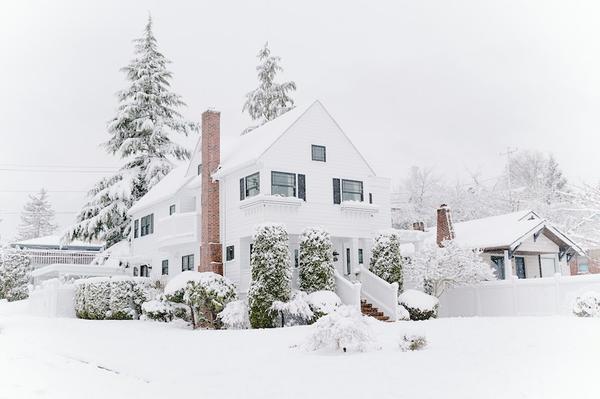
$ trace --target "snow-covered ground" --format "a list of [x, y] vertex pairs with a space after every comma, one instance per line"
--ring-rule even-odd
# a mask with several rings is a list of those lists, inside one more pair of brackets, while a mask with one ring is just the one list
[[[417, 322], [376, 323], [375, 330], [383, 348], [378, 351], [355, 354], [327, 354], [306, 352], [294, 346], [302, 343], [313, 327], [297, 327], [267, 330], [225, 331], [193, 331], [180, 326], [138, 321], [94, 321], [60, 318], [43, 318], [24, 315], [24, 303], [0, 304], [0, 399], [35, 398], [237, 398], [564, 398], [597, 398], [600, 394], [597, 377], [600, 366], [600, 319], [584, 319], [572, 317], [502, 318], [456, 318]], [[406, 332], [426, 334], [429, 344], [424, 351], [402, 352], [397, 348], [401, 337]]]

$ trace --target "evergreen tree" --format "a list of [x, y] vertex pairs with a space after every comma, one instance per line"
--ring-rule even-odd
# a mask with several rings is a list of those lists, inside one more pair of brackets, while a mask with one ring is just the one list
[[277, 73], [284, 70], [280, 65], [281, 58], [277, 56], [272, 56], [267, 42], [260, 51], [257, 56], [260, 62], [257, 67], [259, 86], [254, 90], [246, 94], [246, 101], [241, 112], [247, 111], [252, 119], [257, 125], [247, 128], [242, 134], [246, 133], [277, 117], [294, 108], [294, 101], [287, 93], [297, 90], [295, 82], [291, 81], [280, 83], [275, 82]]
[[301, 290], [310, 293], [322, 290], [335, 291], [335, 285], [333, 255], [334, 250], [329, 233], [319, 228], [307, 228], [300, 237], [299, 260], [299, 285]]
[[18, 228], [19, 233], [18, 240], [25, 240], [50, 235], [58, 228], [52, 223], [54, 218], [54, 212], [48, 200], [47, 192], [43, 187], [38, 194], [29, 196], [29, 202], [25, 205], [21, 215], [21, 223]]
[[288, 246], [288, 236], [284, 226], [277, 224], [265, 224], [258, 227], [254, 235], [251, 257], [251, 281], [248, 294], [250, 323], [253, 328], [270, 328], [275, 326], [274, 320], [277, 315], [272, 306], [274, 301], [288, 302], [291, 295], [291, 275], [290, 256]]
[[30, 263], [27, 257], [14, 250], [4, 252], [0, 252], [0, 299], [6, 299], [10, 302], [28, 298], [28, 284], [30, 268], [29, 265]]
[[69, 239], [79, 239], [88, 240], [97, 239], [106, 240], [109, 246], [127, 237], [130, 227], [130, 221], [126, 211], [166, 175], [173, 169], [173, 161], [188, 159], [190, 154], [188, 150], [172, 141], [170, 137], [173, 133], [187, 135], [198, 130], [198, 125], [184, 119], [178, 110], [185, 105], [180, 96], [170, 91], [170, 82], [172, 75], [167, 68], [168, 61], [158, 48], [157, 41], [152, 31], [152, 21], [149, 17], [142, 37], [135, 40], [135, 59], [123, 69], [130, 86], [117, 94], [119, 101], [117, 116], [108, 123], [108, 131], [111, 137], [105, 144], [106, 151], [123, 159], [124, 164], [115, 175], [101, 180], [88, 194], [88, 201], [79, 214], [76, 223], [67, 235]]
[[403, 281], [402, 258], [400, 252], [400, 243], [397, 235], [393, 233], [382, 233], [375, 237], [370, 264], [370, 270], [375, 274], [384, 280], [390, 283], [397, 282], [399, 286], [399, 292], [402, 292]]

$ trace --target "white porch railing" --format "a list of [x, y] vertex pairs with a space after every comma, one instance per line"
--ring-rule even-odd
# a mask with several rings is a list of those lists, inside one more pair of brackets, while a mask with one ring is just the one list
[[390, 284], [373, 273], [363, 266], [361, 266], [359, 276], [360, 281], [362, 285], [361, 293], [367, 301], [371, 303], [381, 311], [393, 321], [397, 321], [398, 293], [398, 283], [395, 282]]
[[341, 299], [343, 304], [348, 305], [355, 307], [360, 312], [361, 288], [361, 284], [357, 282], [352, 282], [343, 276], [336, 270], [335, 273], [336, 293]]
[[29, 258], [31, 266], [34, 268], [58, 263], [65, 264], [71, 264], [86, 265], [91, 263], [100, 252], [94, 251], [81, 251], [59, 250], [30, 250], [26, 249], [24, 250], [20, 250], [20, 253]]

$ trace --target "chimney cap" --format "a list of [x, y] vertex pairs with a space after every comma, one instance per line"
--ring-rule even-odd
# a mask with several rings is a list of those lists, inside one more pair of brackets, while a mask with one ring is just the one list
[[216, 108], [210, 107], [209, 107], [202, 113], [213, 113], [220, 114], [220, 111], [216, 110]]

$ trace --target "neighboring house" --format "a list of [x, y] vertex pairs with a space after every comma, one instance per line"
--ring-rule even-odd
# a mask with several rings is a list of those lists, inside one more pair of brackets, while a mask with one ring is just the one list
[[600, 274], [600, 248], [590, 248], [584, 256], [577, 256], [572, 259], [570, 263], [571, 275], [592, 274]]
[[470, 248], [481, 249], [485, 260], [491, 265], [499, 279], [508, 279], [512, 277], [525, 278], [531, 278], [550, 277], [557, 273], [564, 275], [570, 275], [569, 261], [575, 256], [585, 253], [575, 242], [533, 211], [528, 210], [452, 224], [450, 209], [443, 205], [438, 211], [437, 217], [436, 240], [438, 244], [445, 239], [452, 238], [460, 245]]
[[36, 269], [49, 265], [58, 263], [65, 264], [71, 264], [86, 265], [91, 263], [94, 259], [104, 248], [104, 243], [91, 243], [79, 241], [73, 241], [69, 243], [62, 243], [60, 235], [52, 235], [42, 237], [14, 242], [10, 246], [20, 250], [29, 258], [31, 266]]
[[[358, 285], [348, 285], [351, 279], [363, 281], [361, 296], [377, 303], [377, 293], [369, 292], [365, 279], [373, 278], [372, 272], [360, 267], [369, 263], [372, 240], [377, 232], [391, 227], [390, 204], [390, 179], [378, 177], [357, 149], [318, 100], [306, 107], [297, 108], [264, 125], [221, 146], [220, 127], [220, 113], [207, 110], [202, 116], [202, 136], [188, 165], [175, 169], [138, 201], [129, 212], [132, 219], [131, 256], [127, 261], [134, 275], [168, 278], [186, 270], [211, 271], [222, 274], [236, 283], [242, 296], [247, 292], [250, 281], [250, 257], [253, 233], [258, 224], [272, 222], [283, 223], [289, 235], [290, 259], [297, 279], [299, 237], [305, 228], [313, 226], [322, 227], [332, 235], [339, 290], [354, 291]], [[392, 318], [396, 318], [394, 304], [381, 309]]]

